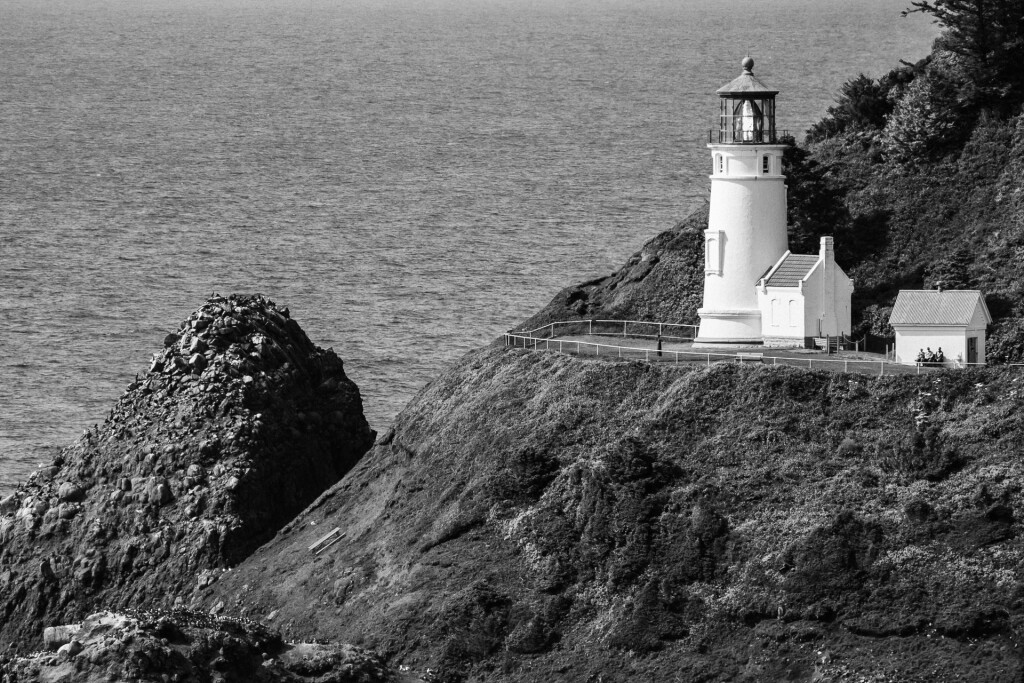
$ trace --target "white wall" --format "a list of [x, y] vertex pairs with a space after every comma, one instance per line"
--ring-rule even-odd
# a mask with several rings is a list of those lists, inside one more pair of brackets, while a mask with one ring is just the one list
[[[965, 335], [969, 337], [973, 336], [978, 338], [978, 363], [986, 363], [986, 332], [988, 320], [986, 319], [984, 310], [980, 304], [976, 308], [970, 324]], [[966, 352], [964, 357], [966, 358]]]
[[853, 280], [836, 267], [835, 300], [835, 317], [838, 328], [837, 334], [850, 334], [852, 330], [852, 294], [854, 290]]
[[[854, 283], [832, 262], [834, 281], [831, 302], [824, 301], [827, 291], [823, 280], [824, 262], [820, 261], [805, 278], [802, 287], [767, 287], [764, 292], [757, 288], [758, 304], [762, 314], [762, 328], [764, 337], [793, 337], [802, 343], [804, 338], [829, 335], [849, 334], [852, 330], [851, 319], [851, 299]], [[789, 308], [792, 304], [797, 307], [796, 319], [790, 319]], [[782, 315], [773, 315], [773, 301]], [[827, 315], [823, 316], [826, 311], [826, 303], [831, 305]]]
[[762, 313], [762, 332], [764, 337], [788, 337], [793, 338], [795, 344], [802, 345], [805, 334], [805, 326], [804, 313], [806, 302], [798, 287], [768, 287], [762, 292], [759, 286], [757, 292], [759, 307]]
[[804, 314], [804, 329], [808, 337], [816, 337], [824, 334], [824, 330], [820, 329], [819, 319], [823, 309], [823, 264], [820, 260], [803, 280], [803, 288], [806, 304]]
[[854, 287], [851, 279], [833, 262], [832, 264], [833, 278], [832, 297], [830, 314], [826, 317], [821, 329], [821, 335], [837, 336], [841, 334], [848, 334], [852, 331], [851, 312], [851, 300]]
[[[710, 145], [713, 161], [709, 224], [705, 233], [706, 261], [703, 304], [698, 313], [702, 319], [697, 341], [759, 340], [762, 335], [762, 322], [755, 287], [758, 278], [785, 253], [787, 246], [785, 177], [781, 174], [781, 155], [785, 147], [781, 145]], [[769, 174], [762, 173], [762, 158], [769, 155]], [[719, 156], [722, 161], [719, 173]]]
[[[894, 326], [896, 333], [896, 362], [914, 364], [920, 350], [929, 348], [936, 353], [941, 346], [944, 355], [950, 365], [954, 365], [958, 357], [965, 363], [967, 359], [967, 333], [965, 327], [955, 326]], [[984, 362], [983, 340], [979, 340], [979, 362]]]
[[[805, 328], [807, 337], [828, 336], [837, 336], [841, 334], [848, 334], [852, 331], [851, 312], [851, 300], [853, 289], [853, 281], [832, 261], [819, 261], [813, 270], [806, 276], [803, 289], [807, 302], [805, 317]], [[826, 278], [825, 268], [831, 268], [831, 278]]]

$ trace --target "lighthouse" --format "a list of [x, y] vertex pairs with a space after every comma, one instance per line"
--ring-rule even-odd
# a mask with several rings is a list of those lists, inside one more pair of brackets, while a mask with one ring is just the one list
[[721, 108], [718, 129], [711, 131], [708, 147], [712, 156], [710, 211], [708, 226], [704, 233], [705, 265], [703, 304], [699, 310], [700, 324], [695, 346], [722, 346], [763, 344], [762, 317], [756, 285], [788, 252], [786, 181], [782, 173], [783, 144], [778, 144], [775, 113], [775, 98], [778, 92], [767, 87], [753, 74], [754, 60], [747, 56], [742, 62], [742, 74], [718, 90]]

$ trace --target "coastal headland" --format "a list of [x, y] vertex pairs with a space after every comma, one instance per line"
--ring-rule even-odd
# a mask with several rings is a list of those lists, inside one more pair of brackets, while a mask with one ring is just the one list
[[[334, 353], [314, 347], [285, 310], [258, 296], [213, 297], [182, 324], [108, 417], [0, 503], [0, 631], [6, 680], [326, 681], [792, 681], [871, 682], [1019, 681], [1024, 674], [1024, 553], [1020, 521], [1024, 511], [1024, 372], [1010, 364], [1024, 355], [1021, 164], [1024, 124], [1019, 69], [981, 74], [940, 41], [929, 58], [876, 79], [853, 79], [803, 147], [792, 144], [786, 155], [791, 244], [814, 243], [825, 231], [836, 235], [836, 257], [858, 282], [855, 323], [860, 333], [886, 334], [887, 310], [899, 288], [934, 284], [983, 289], [993, 315], [991, 367], [883, 377], [733, 363], [686, 366], [591, 358], [493, 345], [470, 352], [426, 386], [377, 440], [362, 416], [359, 394]], [[699, 212], [648, 243], [616, 273], [567, 288], [521, 327], [591, 317], [694, 322], [701, 281]]]

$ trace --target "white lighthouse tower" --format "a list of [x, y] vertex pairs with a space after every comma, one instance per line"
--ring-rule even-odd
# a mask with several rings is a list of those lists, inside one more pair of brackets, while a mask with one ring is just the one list
[[779, 92], [771, 90], [753, 75], [754, 60], [748, 57], [742, 61], [743, 74], [717, 91], [721, 99], [720, 123], [717, 131], [712, 131], [709, 143], [713, 161], [709, 221], [705, 236], [705, 277], [703, 305], [698, 311], [701, 321], [695, 347], [762, 344], [762, 319], [755, 285], [788, 250], [786, 187], [782, 173], [782, 157], [785, 145], [779, 144], [775, 121], [775, 97]]

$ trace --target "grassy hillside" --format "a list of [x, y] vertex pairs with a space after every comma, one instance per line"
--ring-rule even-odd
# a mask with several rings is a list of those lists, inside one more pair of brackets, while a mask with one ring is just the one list
[[[328, 638], [380, 649], [394, 661], [442, 681], [661, 681], [778, 680], [883, 681], [1021, 680], [1024, 613], [1024, 548], [1018, 534], [1022, 509], [1024, 376], [1006, 369], [878, 378], [751, 366], [669, 367], [494, 348], [474, 352], [424, 390], [356, 468], [272, 541], [208, 589], [204, 601], [269, 620], [289, 638]], [[343, 540], [316, 556], [307, 547], [335, 526], [344, 532]]]

